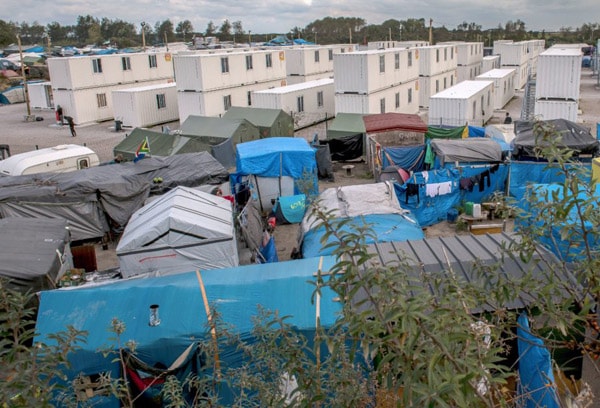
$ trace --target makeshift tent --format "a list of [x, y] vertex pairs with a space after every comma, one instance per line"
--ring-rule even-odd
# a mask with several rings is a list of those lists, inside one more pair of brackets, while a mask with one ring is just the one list
[[459, 139], [463, 138], [464, 131], [465, 127], [447, 128], [428, 127], [426, 135], [427, 138], [436, 139]]
[[205, 150], [210, 152], [224, 167], [229, 168], [235, 166], [235, 146], [240, 143], [256, 140], [260, 138], [259, 129], [246, 119], [232, 119], [209, 117], [191, 115], [181, 124], [180, 131], [181, 135], [193, 138], [206, 146]]
[[56, 219], [46, 219], [2, 218], [0, 222], [0, 276], [10, 280], [8, 286], [23, 293], [30, 291], [35, 292], [55, 288], [62, 275], [73, 266], [70, 248], [70, 236], [66, 220]]
[[329, 126], [327, 130], [327, 141], [320, 141], [329, 145], [331, 153], [332, 160], [340, 161], [356, 159], [362, 156], [364, 152], [364, 140], [366, 133], [365, 125], [362, 114], [338, 113]]
[[366, 134], [378, 133], [397, 130], [399, 131], [412, 132], [423, 135], [428, 131], [428, 127], [418, 115], [414, 114], [392, 113], [382, 113], [384, 114], [364, 115], [363, 118]]
[[205, 270], [239, 266], [236, 237], [231, 202], [222, 197], [185, 187], [178, 187], [134, 212], [122, 235], [116, 250], [122, 275], [126, 278], [135, 275], [152, 273], [158, 275], [165, 275], [198, 269]]
[[[161, 277], [123, 280], [108, 284], [42, 292], [36, 328], [36, 341], [52, 345], [57, 341], [50, 336], [64, 330], [71, 324], [75, 329], [88, 331], [87, 341], [80, 344], [80, 348], [69, 354], [70, 369], [64, 368], [65, 380], [68, 384], [79, 375], [89, 376], [109, 371], [114, 379], [120, 376], [120, 368], [115, 354], [104, 356], [98, 350], [116, 350], [118, 346], [114, 340], [114, 333], [107, 329], [115, 317], [122, 322], [126, 329], [122, 337], [136, 341], [136, 357], [150, 366], [169, 366], [190, 346], [201, 340], [210, 340], [205, 304], [215, 306], [221, 320], [232, 334], [237, 334], [245, 341], [252, 342], [253, 318], [259, 315], [258, 304], [266, 310], [277, 311], [280, 316], [289, 316], [285, 321], [308, 336], [313, 336], [317, 314], [323, 327], [331, 327], [340, 309], [339, 302], [334, 301], [336, 294], [326, 288], [322, 290], [318, 307], [313, 301], [315, 273], [320, 269], [326, 273], [334, 263], [334, 258], [312, 259], [185, 273]], [[240, 364], [243, 356], [234, 345], [227, 347], [221, 345], [216, 356], [224, 368]], [[105, 397], [93, 397], [90, 402], [94, 407], [102, 401], [107, 406], [119, 407], [119, 401]], [[151, 326], [149, 317], [151, 305], [155, 304], [160, 324]]]
[[452, 163], [456, 162], [465, 163], [472, 163], [483, 162], [490, 163], [501, 162], [503, 158], [501, 146], [493, 140], [482, 138], [469, 138], [465, 139], [453, 140], [435, 139], [431, 140], [431, 147], [436, 157], [436, 161], [438, 161], [442, 167], [447, 163]]
[[273, 210], [278, 224], [287, 224], [300, 223], [304, 216], [306, 209], [306, 197], [303, 193], [298, 195], [281, 197], [278, 198]]
[[[5, 217], [48, 218], [67, 219], [74, 241], [101, 237], [109, 231], [109, 221], [124, 226], [135, 211], [141, 207], [150, 194], [161, 194], [180, 185], [190, 187], [206, 184], [220, 184], [228, 180], [229, 174], [207, 151], [161, 158], [156, 157], [146, 158], [136, 163], [131, 162], [92, 167], [87, 169], [66, 173], [45, 173], [32, 175], [5, 177], [0, 178], [0, 216]], [[154, 178], [160, 178], [163, 182], [153, 183]]]
[[[341, 231], [348, 231], [354, 226], [361, 226], [368, 225], [374, 232], [376, 242], [384, 242], [420, 239], [425, 236], [419, 224], [411, 213], [400, 206], [391, 182], [379, 183], [337, 187], [327, 189], [321, 193], [313, 205], [330, 214], [333, 220], [351, 220], [351, 222], [341, 227]], [[321, 241], [326, 232], [322, 221], [317, 218], [309, 207], [301, 224], [301, 230], [300, 245], [303, 257], [307, 258], [332, 254], [333, 248], [323, 248], [324, 244]], [[373, 242], [373, 237], [365, 237], [367, 243]], [[330, 237], [328, 243], [335, 242], [335, 237]]]
[[191, 153], [211, 150], [207, 146], [194, 138], [175, 134], [161, 133], [146, 129], [140, 128], [135, 128], [129, 135], [113, 148], [115, 157], [120, 153], [125, 160], [132, 161], [136, 158], [136, 153], [143, 142], [147, 139], [150, 151], [149, 156], [162, 157], [185, 153]]
[[333, 165], [331, 159], [331, 154], [329, 145], [325, 144], [321, 145], [322, 144], [316, 145], [314, 143], [310, 145], [316, 150], [316, 159], [319, 179], [326, 179], [331, 182], [335, 181], [334, 180], [334, 176]]
[[[528, 187], [534, 184], [540, 184], [563, 183], [565, 179], [565, 173], [558, 165], [550, 164], [546, 162], [511, 161], [510, 165], [509, 194], [519, 202], [525, 195]], [[589, 177], [584, 177], [590, 174], [584, 170], [589, 167], [589, 163], [566, 163], [567, 172], [573, 169], [578, 172], [583, 182], [589, 182]]]
[[292, 116], [286, 112], [280, 109], [275, 109], [248, 107], [242, 107], [232, 106], [227, 110], [223, 116], [224, 119], [244, 119], [248, 121], [258, 128], [261, 139], [262, 138], [277, 136], [287, 136], [294, 137], [294, 122]]
[[536, 157], [535, 148], [539, 146], [548, 146], [550, 142], [541, 140], [543, 136], [543, 129], [548, 129], [552, 132], [557, 132], [556, 137], [560, 137], [559, 146], [563, 146], [575, 151], [578, 154], [588, 154], [596, 156], [600, 153], [600, 143], [591, 133], [590, 129], [573, 122], [563, 119], [553, 119], [555, 120], [540, 121], [539, 123], [533, 122], [515, 121], [515, 130], [516, 136], [513, 141], [513, 156], [519, 160]]
[[288, 196], [302, 193], [307, 194], [316, 194], [318, 190], [317, 168], [314, 149], [309, 146], [305, 139], [299, 138], [270, 138], [237, 144], [236, 159], [237, 176], [247, 176], [250, 181], [251, 189], [256, 205], [263, 211], [270, 211], [276, 199], [281, 196]]

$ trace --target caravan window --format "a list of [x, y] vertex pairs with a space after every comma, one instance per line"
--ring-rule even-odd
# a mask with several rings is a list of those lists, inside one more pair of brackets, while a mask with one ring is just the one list
[[78, 169], [84, 169], [89, 167], [89, 162], [88, 158], [81, 158], [83, 159], [79, 159], [77, 163], [78, 163]]

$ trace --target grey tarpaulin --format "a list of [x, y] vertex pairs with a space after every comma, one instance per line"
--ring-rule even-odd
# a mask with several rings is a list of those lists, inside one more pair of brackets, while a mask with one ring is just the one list
[[66, 269], [72, 268], [72, 258], [70, 250], [70, 238], [66, 220], [46, 219], [41, 220], [18, 218], [6, 218], [0, 220], [0, 276], [10, 279], [10, 287], [23, 292], [30, 290], [34, 292], [49, 289], [55, 288], [56, 284]]
[[[5, 217], [11, 216], [35, 218], [63, 218], [69, 221], [73, 240], [79, 240], [100, 237], [108, 230], [108, 223], [104, 214], [120, 225], [125, 225], [132, 213], [140, 208], [150, 194], [161, 194], [179, 185], [193, 187], [205, 184], [220, 184], [228, 180], [228, 174], [222, 165], [207, 152], [200, 152], [160, 158], [147, 158], [135, 163], [129, 162], [95, 167], [68, 173], [45, 173], [25, 176], [7, 177], [0, 177], [0, 216]], [[160, 178], [163, 182], [153, 183], [154, 178]]]
[[456, 161], [461, 162], [498, 162], [502, 161], [502, 150], [500, 145], [494, 140], [483, 138], [468, 138], [455, 140], [435, 139], [431, 139], [431, 147], [442, 166], [446, 163], [451, 163]]

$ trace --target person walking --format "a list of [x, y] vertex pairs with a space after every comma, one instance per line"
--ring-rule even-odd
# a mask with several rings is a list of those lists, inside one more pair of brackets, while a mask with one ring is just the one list
[[56, 112], [56, 118], [57, 124], [64, 125], [63, 109], [62, 108], [60, 105], [57, 105]]
[[77, 136], [75, 128], [75, 125], [72, 117], [68, 116], [65, 116], [65, 120], [67, 121], [72, 137], [76, 137]]
[[506, 112], [506, 115], [504, 120], [504, 124], [510, 124], [512, 123], [512, 119], [509, 113], [510, 112]]

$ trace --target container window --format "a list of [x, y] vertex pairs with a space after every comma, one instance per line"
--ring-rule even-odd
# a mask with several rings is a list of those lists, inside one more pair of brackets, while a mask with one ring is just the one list
[[165, 94], [157, 94], [156, 96], [157, 104], [157, 108], [160, 109], [166, 108], [166, 98]]
[[383, 99], [380, 99], [380, 113], [383, 114], [386, 112], [385, 109], [385, 98], [381, 98]]
[[436, 62], [439, 62], [440, 60], [440, 54], [439, 49], [436, 49]]
[[333, 59], [333, 49], [329, 49], [328, 52], [329, 61], [332, 61]]
[[379, 65], [380, 73], [384, 73], [385, 71], [385, 55], [380, 55], [379, 58]]
[[298, 98], [297, 96], [297, 111], [299, 112], [303, 112], [304, 110], [304, 100], [303, 96], [299, 96]]
[[314, 60], [316, 63], [320, 62], [320, 54], [319, 50], [315, 50], [314, 53]]
[[95, 73], [102, 73], [102, 66], [100, 57], [95, 59], [92, 59], [93, 71]]
[[224, 106], [224, 110], [226, 111], [232, 106], [231, 99], [231, 95], [225, 95], [223, 98]]
[[267, 68], [271, 68], [272, 66], [272, 57], [271, 53], [269, 53], [265, 55], [266, 59], [266, 66]]
[[253, 68], [253, 62], [252, 55], [247, 55], [245, 56], [246, 62], [246, 69], [248, 70], [252, 70]]
[[408, 91], [408, 102], [409, 104], [412, 103], [412, 88], [409, 88]]
[[123, 71], [126, 71], [131, 70], [131, 62], [130, 57], [123, 57], [121, 58], [122, 62], [122, 67]]
[[249, 91], [247, 93], [247, 105], [250, 106], [252, 105], [252, 93], [253, 92]]
[[395, 68], [396, 70], [400, 69], [400, 55], [399, 53], [395, 53]]
[[227, 73], [229, 72], [229, 68], [228, 57], [221, 57], [221, 69], [222, 73]]
[[408, 54], [408, 66], [411, 67], [412, 65], [412, 51], [409, 51]]
[[400, 106], [400, 94], [399, 92], [395, 94], [395, 108], [399, 108]]
[[156, 55], [149, 55], [148, 58], [149, 64], [149, 68], [157, 68], [157, 60]]
[[324, 96], [323, 91], [319, 91], [318, 93], [317, 91], [317, 103], [318, 107], [323, 107], [324, 103]]
[[107, 106], [107, 102], [106, 95], [105, 93], [95, 95], [97, 96], [97, 106], [100, 108], [105, 107]]

